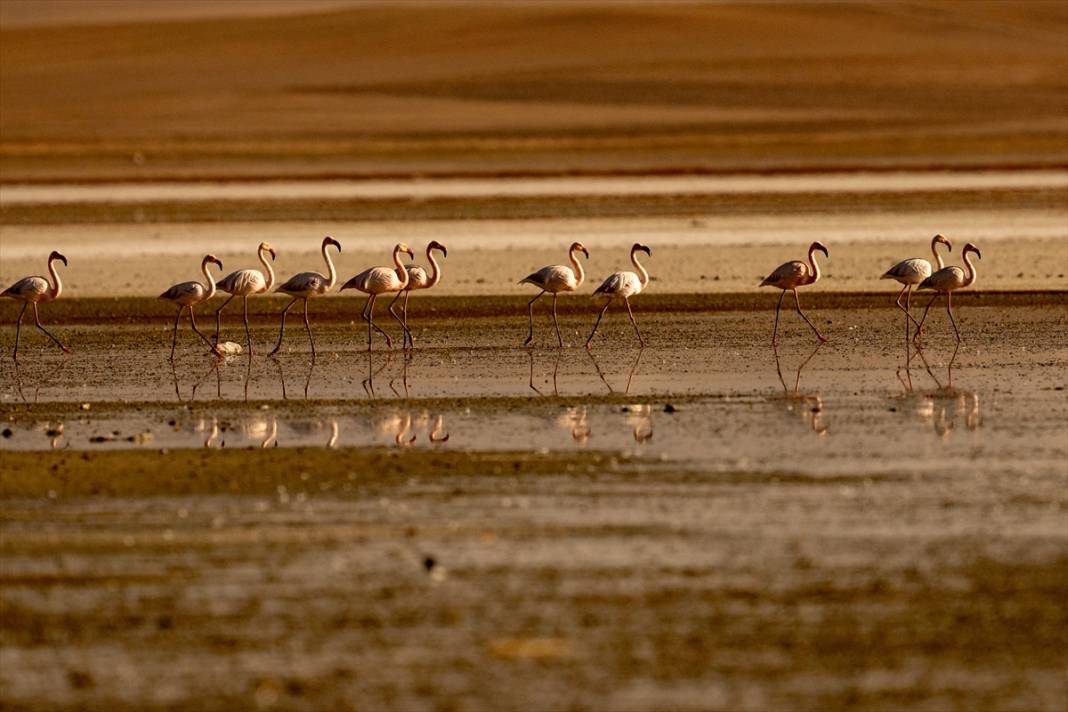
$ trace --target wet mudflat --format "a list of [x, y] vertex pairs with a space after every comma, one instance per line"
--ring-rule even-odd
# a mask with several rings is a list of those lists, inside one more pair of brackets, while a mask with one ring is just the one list
[[817, 350], [806, 327], [790, 314], [777, 356], [769, 345], [770, 311], [639, 315], [650, 347], [633, 349], [628, 324], [617, 313], [591, 356], [581, 348], [588, 319], [562, 318], [568, 350], [554, 351], [544, 314], [535, 351], [518, 349], [526, 324], [518, 319], [424, 320], [414, 356], [362, 351], [366, 331], [334, 321], [315, 325], [319, 357], [312, 363], [299, 327], [277, 364], [261, 356], [276, 332], [259, 323], [251, 368], [243, 354], [215, 367], [187, 332], [176, 369], [168, 364], [169, 335], [164, 326], [66, 325], [57, 328], [81, 348], [69, 359], [44, 351], [43, 339], [29, 338], [23, 365], [1, 364], [2, 642], [0, 677], [10, 703], [134, 708], [256, 706], [263, 708], [478, 709], [577, 708], [674, 709], [1060, 709], [1068, 695], [1061, 668], [1066, 640], [1068, 438], [1063, 305], [966, 308], [960, 318], [967, 339], [956, 353], [944, 312], [931, 325], [923, 352], [905, 351], [899, 311], [829, 308], [812, 314], [833, 340]]

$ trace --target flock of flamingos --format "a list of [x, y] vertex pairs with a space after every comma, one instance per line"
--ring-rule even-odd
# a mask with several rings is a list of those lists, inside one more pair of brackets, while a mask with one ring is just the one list
[[[170, 360], [175, 358], [178, 325], [184, 311], [188, 308], [191, 327], [218, 357], [223, 355], [218, 346], [222, 311], [234, 297], [242, 297], [244, 322], [249, 356], [253, 353], [247, 307], [247, 297], [275, 290], [292, 298], [282, 311], [279, 338], [270, 356], [278, 352], [284, 339], [286, 315], [298, 300], [303, 300], [304, 321], [314, 358], [315, 346], [308, 315], [309, 299], [326, 294], [337, 282], [337, 273], [327, 248], [341, 249], [340, 242], [326, 236], [320, 248], [328, 273], [300, 272], [275, 288], [275, 274], [270, 263], [277, 257], [274, 248], [262, 242], [256, 252], [265, 272], [248, 268], [232, 272], [217, 283], [208, 268], [211, 263], [222, 269], [222, 262], [213, 255], [205, 255], [200, 266], [206, 282], [189, 281], [173, 285], [158, 297], [179, 307], [174, 324]], [[894, 303], [905, 313], [906, 339], [910, 333], [909, 320], [915, 325], [914, 341], [922, 336], [925, 319], [935, 300], [943, 294], [958, 343], [962, 339], [952, 312], [952, 293], [975, 283], [976, 271], [968, 256], [972, 253], [981, 259], [980, 250], [970, 242], [963, 248], [964, 267], [945, 266], [937, 245], [953, 250], [949, 239], [935, 234], [930, 244], [937, 268], [924, 258], [913, 257], [897, 263], [881, 276], [903, 284]], [[361, 316], [368, 326], [367, 346], [371, 350], [373, 331], [378, 330], [392, 349], [392, 339], [373, 319], [375, 302], [381, 294], [395, 294], [387, 309], [403, 330], [403, 348], [415, 347], [407, 321], [408, 297], [413, 290], [433, 288], [441, 279], [441, 268], [434, 256], [436, 251], [447, 257], [446, 246], [431, 240], [425, 251], [431, 269], [401, 263], [401, 253], [414, 259], [413, 249], [402, 243], [393, 248], [393, 266], [372, 267], [347, 280], [339, 290], [354, 289], [368, 295]], [[533, 342], [533, 305], [547, 293], [552, 295], [552, 315], [559, 346], [564, 346], [557, 319], [557, 300], [560, 293], [577, 291], [586, 277], [578, 253], [590, 258], [588, 250], [579, 242], [571, 244], [568, 253], [570, 265], [549, 265], [521, 279], [519, 284], [531, 284], [540, 291], [528, 304], [529, 331], [524, 346]], [[35, 325], [66, 353], [71, 351], [39, 322], [38, 304], [55, 300], [61, 295], [62, 284], [54, 262], [61, 261], [66, 267], [68, 258], [53, 250], [47, 263], [51, 281], [39, 275], [21, 278], [0, 294], [24, 302], [18, 318], [13, 356], [17, 361], [22, 320], [28, 307], [32, 306]], [[782, 302], [787, 291], [793, 292], [797, 311], [821, 342], [827, 340], [801, 309], [797, 289], [817, 282], [821, 273], [813, 253], [818, 251], [829, 257], [828, 249], [818, 241], [810, 244], [806, 261], [793, 260], [782, 264], [758, 285], [780, 288], [772, 339], [775, 345]], [[650, 247], [635, 243], [629, 253], [635, 271], [619, 271], [609, 275], [593, 293], [606, 298], [585, 346], [590, 349], [603, 315], [616, 298], [622, 299], [640, 345], [645, 344], [628, 300], [648, 286], [649, 274], [637, 258], [639, 251], [651, 256]], [[212, 298], [220, 290], [230, 295], [216, 311], [216, 329], [213, 341], [203, 334], [194, 322], [193, 307]], [[912, 289], [929, 289], [935, 292], [919, 320], [912, 316], [910, 304]], [[400, 316], [393, 308], [403, 294]]]

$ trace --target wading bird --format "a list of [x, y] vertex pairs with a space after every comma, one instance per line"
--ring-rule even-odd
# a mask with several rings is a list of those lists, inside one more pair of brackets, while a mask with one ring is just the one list
[[393, 316], [398, 317], [392, 308], [403, 292], [404, 298], [402, 309], [403, 318], [401, 321], [404, 332], [404, 342], [414, 348], [414, 341], [407, 324], [408, 299], [411, 291], [415, 290], [432, 288], [440, 281], [440, 268], [433, 256], [432, 251], [436, 249], [441, 251], [443, 258], [447, 257], [447, 248], [442, 244], [436, 241], [431, 241], [426, 248], [426, 255], [431, 267], [431, 272], [429, 276], [423, 267], [411, 265], [405, 267], [408, 274], [408, 286], [404, 289], [397, 292], [397, 296], [390, 302], [388, 309]]
[[[368, 332], [367, 349], [371, 351], [372, 341], [372, 327], [380, 332], [386, 339], [388, 348], [392, 348], [392, 338], [373, 321], [373, 310], [378, 294], [403, 291], [409, 284], [409, 273], [400, 260], [400, 254], [405, 253], [414, 258], [414, 251], [405, 244], [401, 243], [396, 245], [393, 251], [394, 268], [386, 267], [372, 267], [353, 277], [341, 287], [341, 291], [348, 289], [355, 289], [369, 295], [361, 316], [368, 324]], [[397, 315], [390, 310], [395, 319], [401, 324], [402, 330], [406, 328]]]
[[812, 243], [808, 251], [808, 264], [801, 261], [790, 261], [779, 266], [773, 273], [763, 280], [759, 286], [772, 286], [782, 290], [776, 311], [775, 324], [773, 332], [773, 346], [777, 344], [777, 329], [781, 307], [781, 303], [787, 290], [793, 291], [797, 311], [812, 329], [821, 342], [828, 341], [801, 310], [797, 292], [797, 288], [815, 283], [820, 277], [820, 269], [814, 258], [813, 253], [818, 250], [829, 257], [828, 249], [818, 241]]
[[961, 335], [952, 313], [952, 292], [971, 286], [976, 281], [976, 271], [969, 258], [969, 253], [975, 253], [976, 257], [981, 259], [981, 254], [978, 248], [972, 243], [967, 243], [963, 249], [962, 258], [966, 267], [950, 266], [939, 270], [923, 281], [919, 286], [918, 290], [933, 289], [936, 293], [925, 309], [917, 329], [914, 339], [919, 337], [922, 333], [923, 326], [929, 311], [935, 300], [944, 293], [946, 297], [946, 303], [947, 311], [955, 332], [957, 341], [961, 342]]
[[201, 268], [206, 280], [207, 286], [195, 281], [184, 282], [174, 285], [160, 295], [159, 299], [170, 301], [179, 307], [174, 326], [170, 359], [174, 361], [178, 326], [183, 311], [188, 307], [191, 325], [196, 334], [202, 338], [216, 356], [221, 356], [221, 351], [196, 327], [193, 311], [193, 306], [212, 298], [216, 292], [216, 284], [208, 269], [208, 264], [213, 263], [222, 269], [222, 262], [213, 255], [208, 254], [203, 258]]
[[243, 313], [249, 356], [253, 355], [253, 349], [248, 320], [247, 303], [247, 297], [250, 295], [268, 292], [274, 284], [275, 275], [270, 263], [266, 259], [265, 253], [269, 253], [273, 261], [276, 257], [275, 251], [268, 243], [264, 242], [259, 245], [257, 252], [258, 257], [266, 272], [266, 278], [259, 270], [251, 269], [244, 269], [233, 272], [221, 280], [217, 285], [219, 290], [231, 294], [216, 312], [216, 330], [213, 343], [218, 344], [221, 324], [221, 314], [223, 310], [235, 296], [241, 296], [243, 300]]
[[645, 343], [633, 315], [629, 301], [629, 297], [640, 293], [650, 280], [647, 271], [637, 260], [636, 253], [642, 251], [651, 257], [651, 250], [647, 246], [636, 243], [631, 247], [630, 258], [637, 272], [623, 271], [615, 272], [606, 279], [594, 292], [594, 296], [601, 295], [606, 296], [607, 300], [586, 343], [587, 350], [592, 348], [591, 343], [602, 318], [616, 297], [621, 297], [626, 305], [628, 314], [636, 332], [640, 345], [644, 347]]
[[281, 314], [281, 325], [279, 339], [275, 347], [268, 355], [275, 355], [280, 349], [284, 336], [284, 330], [286, 317], [289, 310], [298, 299], [304, 299], [304, 321], [309, 338], [313, 359], [316, 355], [314, 341], [308, 317], [308, 300], [313, 297], [321, 296], [334, 286], [336, 279], [336, 269], [327, 251], [327, 247], [333, 245], [340, 253], [341, 247], [339, 242], [330, 237], [325, 237], [322, 242], [321, 251], [324, 260], [327, 266], [328, 274], [324, 276], [316, 272], [307, 272], [299, 273], [291, 277], [275, 290], [293, 297], [291, 301], [286, 305]]
[[47, 263], [47, 268], [52, 280], [52, 284], [43, 276], [29, 276], [19, 280], [0, 293], [0, 297], [6, 297], [22, 301], [24, 305], [20, 311], [17, 323], [16, 336], [12, 358], [17, 361], [21, 325], [26, 308], [32, 304], [35, 326], [48, 336], [57, 346], [66, 353], [70, 353], [70, 349], [63, 344], [40, 323], [38, 311], [38, 302], [49, 302], [58, 299], [62, 291], [62, 284], [54, 265], [55, 260], [63, 261], [64, 266], [68, 265], [66, 257], [54, 250], [49, 256]]
[[519, 281], [519, 284], [528, 283], [538, 287], [541, 291], [528, 305], [529, 333], [523, 345], [529, 345], [533, 339], [533, 304], [547, 292], [552, 293], [553, 297], [552, 313], [559, 346], [563, 346], [562, 338], [557, 320], [557, 300], [559, 292], [568, 291], [576, 291], [581, 285], [584, 279], [583, 269], [577, 258], [576, 253], [581, 251], [589, 260], [589, 252], [580, 242], [574, 242], [569, 249], [569, 257], [572, 267], [561, 265], [547, 266], [531, 274]]
[[[920, 324], [911, 314], [910, 307], [911, 290], [932, 275], [933, 270], [930, 262], [923, 258], [916, 257], [903, 260], [893, 265], [880, 279], [893, 279], [904, 286], [897, 296], [895, 303], [906, 315], [906, 340], [908, 337], [908, 321], [911, 320], [918, 328]], [[949, 240], [939, 233], [932, 238], [931, 245], [931, 250], [935, 258], [937, 266], [936, 270], [944, 269], [944, 262], [937, 249], [938, 242], [946, 245], [948, 250], [952, 252], [952, 246]], [[902, 305], [901, 298], [905, 295], [905, 303]]]

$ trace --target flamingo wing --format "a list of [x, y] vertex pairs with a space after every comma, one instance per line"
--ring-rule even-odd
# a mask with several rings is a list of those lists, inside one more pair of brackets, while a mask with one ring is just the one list
[[632, 272], [617, 272], [611, 275], [594, 291], [594, 295], [600, 294], [610, 296], [628, 297], [640, 292], [642, 288], [640, 279], [636, 273]]
[[766, 278], [762, 282], [760, 286], [775, 286], [787, 289], [800, 285], [808, 278], [809, 270], [808, 265], [800, 261], [791, 261], [781, 265], [777, 268]]
[[576, 279], [573, 271], [569, 266], [555, 265], [545, 267], [529, 275], [518, 283], [529, 283], [548, 291], [561, 291], [576, 288]]
[[392, 291], [397, 291], [400, 287], [401, 282], [395, 269], [387, 267], [372, 267], [358, 274], [343, 285], [342, 289], [353, 288], [368, 294], [377, 294]]
[[38, 276], [29, 276], [19, 280], [0, 293], [0, 296], [8, 297], [28, 301], [37, 301], [48, 294], [52, 288], [49, 283], [44, 277]]
[[261, 272], [253, 269], [243, 269], [231, 273], [217, 283], [217, 288], [230, 294], [247, 295], [266, 291], [266, 282]]
[[966, 277], [965, 271], [961, 267], [955, 266], [950, 266], [936, 272], [926, 279], [919, 285], [918, 289], [932, 289], [940, 292], [951, 291], [958, 288], [963, 285]]
[[314, 272], [299, 273], [291, 277], [284, 283], [278, 287], [276, 291], [282, 292], [297, 296], [313, 293], [323, 293], [326, 289], [327, 279], [321, 274]]
[[922, 258], [910, 258], [900, 261], [893, 266], [880, 278], [885, 279], [894, 279], [903, 284], [918, 284], [931, 275], [932, 269], [930, 262]]
[[429, 276], [426, 270], [420, 266], [406, 266], [409, 278], [408, 290], [412, 290], [426, 288], [429, 283]]
[[202, 300], [206, 294], [204, 286], [198, 282], [191, 281], [181, 283], [174, 285], [159, 296], [160, 299], [166, 300], [186, 305], [198, 302]]

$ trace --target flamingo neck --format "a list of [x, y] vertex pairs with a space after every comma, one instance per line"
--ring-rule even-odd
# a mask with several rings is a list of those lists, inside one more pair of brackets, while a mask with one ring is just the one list
[[440, 268], [434, 257], [432, 250], [429, 247], [426, 252], [427, 257], [432, 269], [427, 288], [434, 287], [438, 282], [440, 278]]
[[814, 283], [820, 278], [821, 272], [818, 264], [815, 259], [814, 254], [815, 250], [811, 247], [808, 253], [808, 257], [811, 269], [811, 278], [809, 283]]
[[258, 253], [258, 257], [265, 269], [266, 281], [265, 291], [269, 292], [271, 289], [275, 281], [275, 274], [272, 267], [265, 254], [266, 251], [261, 249]]
[[337, 275], [335, 267], [327, 251], [328, 244], [324, 243], [322, 247], [322, 255], [327, 266], [328, 271], [326, 289], [328, 290], [332, 288], [336, 281]]
[[966, 251], [963, 256], [963, 261], [966, 266], [966, 276], [962, 287], [967, 287], [974, 283], [976, 279], [976, 272], [975, 267], [970, 260], [970, 251]]
[[576, 288], [581, 285], [584, 279], [584, 272], [581, 264], [577, 258], [576, 251], [572, 250], [569, 254], [569, 258], [576, 276]]
[[396, 249], [393, 254], [393, 258], [400, 285], [400, 290], [404, 290], [408, 286], [409, 278], [408, 272], [401, 261], [400, 255], [401, 251]]
[[54, 264], [56, 259], [50, 259], [48, 262], [48, 270], [53, 282], [52, 288], [50, 294], [50, 299], [53, 300], [57, 299], [60, 295], [62, 291], [62, 283]]
[[205, 260], [202, 263], [202, 271], [205, 277], [207, 286], [207, 293], [204, 299], [205, 301], [210, 299], [216, 294], [216, 283], [208, 268], [209, 261]]
[[937, 264], [936, 271], [943, 269], [945, 265], [942, 257], [938, 251], [937, 246], [940, 242], [937, 240], [932, 240], [931, 249]]
[[632, 250], [631, 255], [631, 260], [638, 274], [640, 283], [644, 289], [647, 285], [649, 278], [647, 271], [638, 261], [637, 256], [637, 250]]

